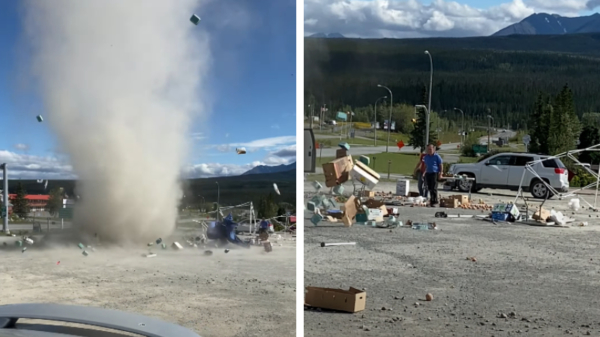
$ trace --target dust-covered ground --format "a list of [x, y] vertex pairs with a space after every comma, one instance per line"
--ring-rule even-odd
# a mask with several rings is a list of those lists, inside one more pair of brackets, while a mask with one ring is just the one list
[[[89, 243], [96, 249], [85, 257], [75, 241], [66, 246], [44, 247], [36, 242], [23, 253], [14, 244], [15, 238], [0, 238], [10, 244], [0, 249], [0, 304], [44, 302], [93, 306], [126, 311], [154, 317], [189, 328], [203, 337], [244, 336], [295, 336], [295, 261], [296, 243], [290, 234], [282, 235], [282, 240], [272, 237], [273, 251], [267, 254], [260, 245], [247, 249], [229, 245], [221, 248], [205, 247], [213, 251], [213, 256], [205, 256], [202, 247], [195, 248], [187, 245], [181, 238], [183, 232], [179, 231], [173, 238], [164, 241], [169, 245], [176, 240], [184, 246], [183, 250], [152, 248], [157, 257], [150, 258], [143, 257], [149, 250], [144, 245], [125, 248], [110, 248]], [[57, 230], [55, 237], [62, 234]]]
[[[434, 218], [434, 213], [445, 209], [400, 207], [400, 221], [436, 222], [440, 230], [424, 231], [401, 228], [391, 230], [356, 225], [347, 229], [341, 224], [322, 222], [317, 226], [305, 219], [305, 286], [367, 289], [366, 311], [352, 314], [312, 310], [305, 311], [305, 336], [527, 336], [600, 335], [600, 230], [598, 213], [586, 211], [568, 215], [579, 220], [569, 228], [538, 227], [506, 223], [497, 225], [476, 219]], [[514, 200], [515, 192], [486, 190], [472, 197], [491, 203]], [[568, 201], [549, 200], [545, 205], [566, 212]], [[356, 246], [319, 247], [320, 242], [356, 242]], [[381, 183], [375, 190], [395, 191], [395, 184]], [[575, 227], [580, 221], [588, 221], [589, 227]], [[430, 303], [424, 299], [428, 292], [435, 297]], [[481, 214], [481, 212], [460, 210], [461, 214]], [[311, 181], [306, 181], [305, 190], [312, 191]], [[459, 209], [447, 210], [447, 214], [459, 214]], [[594, 197], [587, 194], [586, 199], [593, 204]], [[458, 194], [458, 192], [441, 192], [441, 194]], [[476, 263], [466, 258], [475, 257]], [[345, 190], [351, 190], [351, 183]]]

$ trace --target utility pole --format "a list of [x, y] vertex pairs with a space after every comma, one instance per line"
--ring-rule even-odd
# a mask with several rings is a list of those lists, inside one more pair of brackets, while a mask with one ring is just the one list
[[393, 105], [393, 95], [391, 89], [388, 88], [388, 87], [378, 84], [377, 86], [382, 88], [387, 89], [390, 94], [390, 116], [388, 122], [387, 129], [388, 127], [388, 137], [386, 145], [386, 153], [389, 152], [389, 145], [391, 129], [391, 124]]
[[[491, 120], [493, 120], [493, 117], [490, 115], [486, 116], [488, 117], [488, 153], [490, 150], [491, 146], [491, 142], [490, 135], [491, 137], [491, 132], [490, 127], [491, 129]], [[488, 110], [489, 112], [489, 109]]]
[[429, 134], [431, 106], [432, 89], [433, 71], [433, 66], [432, 57], [429, 51], [426, 50], [425, 53], [429, 56], [430, 64], [430, 77], [429, 94], [429, 98], [427, 111], [428, 111], [426, 119], [426, 131], [425, 145], [427, 146], [429, 142]]
[[8, 185], [7, 168], [7, 164], [5, 163], [0, 166], [2, 168], [3, 172], [3, 208], [1, 212], [3, 216], [3, 232], [7, 234], [9, 230], [8, 225], [8, 207], [9, 203], [8, 192]]

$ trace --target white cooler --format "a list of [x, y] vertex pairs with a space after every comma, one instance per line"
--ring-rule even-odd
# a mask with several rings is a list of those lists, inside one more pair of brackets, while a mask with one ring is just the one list
[[373, 189], [377, 184], [380, 181], [374, 177], [361, 168], [360, 165], [355, 165], [352, 169], [350, 173], [350, 176], [360, 182], [369, 190]]
[[409, 192], [409, 186], [410, 181], [408, 180], [399, 179], [398, 181], [397, 179], [396, 191], [396, 195], [401, 196], [407, 196]]

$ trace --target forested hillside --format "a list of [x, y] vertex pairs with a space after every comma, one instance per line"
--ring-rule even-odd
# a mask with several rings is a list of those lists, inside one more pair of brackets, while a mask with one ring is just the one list
[[[578, 34], [557, 36], [518, 36], [451, 39], [383, 39], [379, 40], [359, 39], [305, 39], [305, 102], [317, 106], [327, 104], [330, 113], [343, 109], [355, 109], [372, 105], [381, 96], [388, 95], [387, 90], [377, 87], [377, 83], [387, 86], [392, 90], [394, 103], [423, 104], [423, 87], [429, 85], [430, 59], [423, 52], [428, 49], [433, 57], [434, 70], [432, 104], [433, 111], [451, 110], [456, 107], [463, 110], [467, 119], [478, 117], [481, 122], [489, 112], [499, 125], [523, 128], [535, 106], [538, 95], [544, 93], [555, 95], [567, 84], [572, 91], [577, 115], [581, 117], [583, 113], [600, 111], [600, 34]], [[372, 118], [366, 113], [356, 116], [357, 120]], [[457, 115], [449, 111], [449, 119], [455, 119]]]

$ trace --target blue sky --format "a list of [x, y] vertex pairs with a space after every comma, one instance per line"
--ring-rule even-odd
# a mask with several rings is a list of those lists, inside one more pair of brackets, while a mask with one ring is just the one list
[[598, 0], [461, 0], [454, 1], [446, 0], [421, 1], [415, 0], [391, 0], [387, 1], [365, 0], [305, 0], [304, 11], [305, 11], [304, 32], [306, 36], [316, 33], [340, 33], [346, 37], [381, 38], [459, 37], [472, 36], [486, 36], [517, 22], [532, 14], [542, 12], [570, 16], [589, 15], [596, 12], [588, 8], [588, 3], [597, 3]]
[[[240, 174], [258, 164], [271, 165], [287, 164], [295, 161], [296, 112], [296, 76], [295, 1], [285, 0], [253, 1], [235, 0], [209, 2], [198, 15], [202, 17], [200, 26], [210, 34], [213, 63], [207, 82], [212, 96], [210, 114], [207, 119], [195, 121], [191, 128], [192, 149], [188, 160], [189, 172], [199, 177]], [[47, 123], [37, 123], [35, 115], [45, 115], [43, 106], [36, 94], [22, 93], [15, 89], [19, 80], [16, 69], [21, 65], [18, 61], [18, 52], [23, 34], [23, 20], [16, 0], [5, 0], [0, 3], [0, 99], [0, 122], [3, 132], [0, 138], [0, 160], [18, 168], [13, 170], [12, 177], [16, 170], [21, 178], [59, 178], [69, 166], [62, 163], [51, 169], [58, 151], [56, 138]], [[244, 155], [236, 155], [235, 147], [245, 147], [249, 151]], [[191, 24], [187, 17], [182, 19], [182, 24]]]

